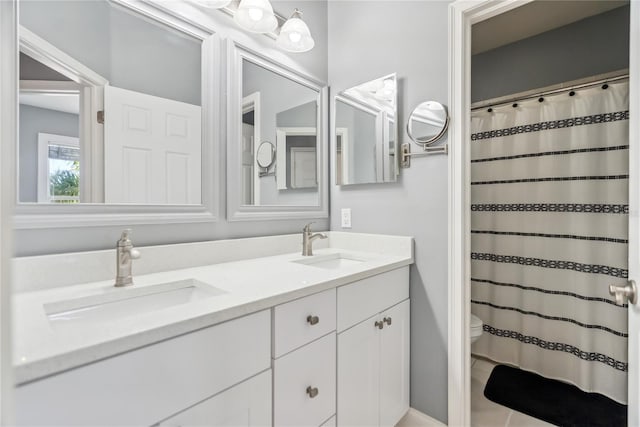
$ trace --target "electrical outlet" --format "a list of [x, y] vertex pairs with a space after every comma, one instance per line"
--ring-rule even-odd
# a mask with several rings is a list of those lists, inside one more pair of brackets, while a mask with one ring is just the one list
[[344, 228], [350, 228], [352, 227], [351, 222], [351, 209], [349, 208], [342, 208], [341, 211], [341, 227]]

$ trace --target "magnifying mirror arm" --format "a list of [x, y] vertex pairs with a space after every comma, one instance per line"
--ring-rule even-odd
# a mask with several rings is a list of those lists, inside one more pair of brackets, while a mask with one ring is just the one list
[[448, 144], [433, 146], [424, 145], [422, 152], [411, 153], [411, 148], [410, 143], [402, 143], [401, 148], [400, 168], [406, 168], [410, 167], [411, 163], [411, 157], [424, 157], [433, 154], [448, 154]]

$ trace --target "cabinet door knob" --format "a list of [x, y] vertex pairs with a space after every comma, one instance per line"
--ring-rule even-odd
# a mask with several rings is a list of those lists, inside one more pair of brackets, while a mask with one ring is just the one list
[[379, 329], [383, 329], [384, 325], [384, 322], [382, 321], [377, 321], [373, 324]]
[[385, 317], [383, 320], [384, 323], [387, 323], [387, 325], [391, 325], [392, 323], [392, 318], [390, 317]]
[[319, 317], [317, 316], [313, 316], [309, 315], [306, 320], [311, 325], [316, 325], [318, 322], [319, 324]]
[[310, 398], [314, 398], [318, 395], [319, 391], [317, 387], [314, 387], [308, 386], [306, 390], [306, 392], [309, 396]]

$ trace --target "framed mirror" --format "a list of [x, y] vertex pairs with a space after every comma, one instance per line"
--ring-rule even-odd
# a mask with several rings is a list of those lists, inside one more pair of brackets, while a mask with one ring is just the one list
[[158, 6], [125, 0], [96, 0], [88, 2], [57, 0], [19, 1], [20, 17], [18, 36], [20, 50], [18, 124], [17, 159], [16, 228], [28, 228], [67, 225], [104, 225], [215, 220], [215, 174], [217, 161], [212, 145], [218, 140], [214, 100], [219, 96], [219, 40], [217, 36]]
[[332, 131], [336, 177], [336, 185], [342, 185], [390, 182], [396, 181], [399, 169], [398, 157], [397, 126], [396, 122], [397, 112], [397, 87], [396, 74], [392, 74], [355, 86], [339, 93], [334, 99], [334, 116]]
[[407, 122], [407, 132], [409, 136], [415, 143], [424, 147], [431, 145], [438, 141], [445, 133], [448, 127], [449, 119], [448, 113], [446, 107], [441, 103], [434, 101], [425, 101], [418, 105], [412, 112]]
[[[327, 162], [327, 135], [326, 86], [299, 71], [278, 64], [230, 40], [228, 47], [228, 125], [227, 203], [229, 220], [300, 218], [318, 218], [328, 216], [326, 176]], [[276, 141], [272, 151], [266, 151], [264, 141]], [[270, 152], [275, 154], [274, 161], [265, 167]]]

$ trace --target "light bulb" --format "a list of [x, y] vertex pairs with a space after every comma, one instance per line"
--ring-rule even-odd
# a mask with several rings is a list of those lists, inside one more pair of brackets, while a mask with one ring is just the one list
[[250, 8], [248, 11], [249, 18], [254, 21], [260, 21], [264, 15], [263, 11], [260, 9], [254, 8]]
[[289, 35], [289, 40], [290, 38], [291, 42], [296, 43], [300, 41], [302, 37], [302, 35], [298, 32], [291, 32]]

